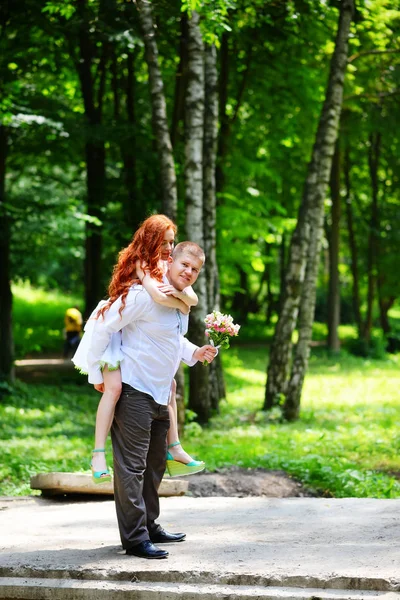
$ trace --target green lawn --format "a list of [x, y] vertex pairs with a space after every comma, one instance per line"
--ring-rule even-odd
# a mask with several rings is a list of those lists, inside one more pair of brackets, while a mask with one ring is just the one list
[[29, 355], [42, 354], [62, 356], [64, 342], [63, 338], [64, 316], [66, 309], [75, 305], [81, 306], [82, 302], [75, 296], [33, 288], [28, 284], [13, 285], [13, 330], [16, 360]]
[[[384, 361], [371, 361], [344, 355], [337, 359], [329, 358], [320, 350], [312, 355], [310, 372], [306, 380], [300, 421], [290, 424], [280, 423], [277, 414], [268, 416], [261, 412], [265, 381], [266, 350], [263, 346], [233, 347], [224, 354], [228, 397], [221, 405], [221, 414], [215, 417], [209, 427], [202, 430], [195, 424], [189, 424], [184, 445], [196, 456], [206, 461], [209, 469], [230, 465], [284, 469], [321, 493], [334, 496], [387, 497], [400, 497], [400, 484], [389, 472], [400, 472], [400, 439], [398, 391], [400, 387], [399, 357], [391, 357]], [[37, 472], [50, 471], [88, 471], [95, 413], [99, 397], [77, 373], [56, 378], [57, 384], [19, 384], [11, 395], [4, 395], [0, 408], [0, 495], [20, 495], [30, 493], [29, 476]]]
[[[400, 497], [400, 483], [391, 473], [400, 474], [400, 413], [399, 404], [400, 374], [400, 355], [381, 360], [357, 358], [342, 352], [339, 358], [330, 358], [321, 347], [313, 349], [303, 395], [301, 417], [296, 423], [280, 423], [278, 411], [268, 415], [262, 413], [268, 340], [272, 334], [273, 326], [265, 327], [260, 317], [254, 316], [240, 334], [240, 343], [247, 342], [247, 346], [235, 346], [223, 354], [228, 395], [227, 400], [222, 402], [220, 415], [214, 417], [209, 427], [202, 429], [195, 423], [190, 423], [185, 429], [185, 445], [193, 455], [206, 461], [210, 470], [229, 465], [283, 469], [320, 493], [335, 496]], [[11, 394], [4, 394], [0, 404], [0, 495], [18, 495], [30, 493], [29, 476], [40, 471], [86, 471], [89, 466], [94, 420], [99, 396], [77, 372], [61, 373], [55, 371], [45, 384], [18, 384]], [[14, 298], [13, 320], [17, 359], [29, 354], [61, 354], [63, 318], [66, 307], [79, 303], [79, 299], [34, 289], [27, 285], [13, 286]], [[357, 335], [353, 326], [341, 326], [340, 335], [347, 345]], [[313, 340], [323, 340], [326, 336], [326, 324], [314, 323]], [[391, 317], [399, 321], [399, 312]]]

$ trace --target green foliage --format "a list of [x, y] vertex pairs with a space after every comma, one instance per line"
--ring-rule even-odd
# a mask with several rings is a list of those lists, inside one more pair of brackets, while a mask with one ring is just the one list
[[[119, 250], [129, 241], [138, 222], [153, 211], [161, 210], [160, 180], [152, 129], [147, 69], [135, 5], [131, 2], [89, 0], [85, 17], [89, 25], [87, 39], [93, 58], [92, 83], [98, 92], [100, 65], [105, 49], [106, 70], [101, 120], [89, 128], [82, 95], [78, 31], [81, 24], [76, 2], [47, 0], [40, 8], [34, 0], [12, 0], [1, 35], [2, 66], [0, 70], [2, 122], [8, 125], [10, 142], [7, 164], [6, 207], [12, 223], [11, 258], [13, 280], [26, 279], [37, 285], [81, 295], [86, 224], [91, 220], [103, 233], [103, 290]], [[181, 11], [200, 11], [204, 41], [216, 44], [220, 52], [220, 169], [223, 173], [219, 194], [217, 227], [218, 255], [224, 309], [244, 319], [256, 313], [276, 315], [280, 286], [282, 246], [287, 257], [289, 239], [294, 228], [326, 84], [328, 66], [337, 25], [337, 3], [212, 0], [185, 0], [154, 3], [159, 51], [169, 115], [174, 114], [176, 71], [180, 62], [179, 45]], [[351, 182], [362, 301], [366, 297], [368, 239], [370, 230], [371, 182], [368, 163], [371, 133], [381, 132], [382, 138], [379, 174], [379, 255], [377, 263], [382, 294], [389, 298], [400, 294], [396, 265], [400, 231], [399, 167], [400, 145], [397, 94], [400, 85], [398, 64], [399, 2], [375, 0], [359, 5], [350, 40], [350, 62], [347, 74], [341, 134], [349, 147]], [[96, 216], [86, 214], [85, 144], [88, 140], [105, 142], [107, 180], [104, 203]], [[346, 226], [343, 218], [341, 236], [342, 322], [352, 322], [351, 292], [352, 282]], [[180, 114], [179, 134], [174, 151], [181, 195], [184, 158], [182, 135], [184, 115]], [[326, 270], [320, 269], [317, 315], [320, 320], [326, 315]], [[133, 73], [133, 113], [129, 112], [128, 83]], [[179, 219], [181, 240], [184, 236], [184, 210], [181, 204]], [[126, 152], [134, 157], [128, 170], [133, 178], [127, 183]]]
[[360, 356], [366, 358], [381, 359], [385, 358], [387, 342], [384, 336], [380, 330], [379, 332], [374, 332], [369, 341], [362, 338], [353, 339], [348, 342], [347, 347], [350, 353], [356, 356]]

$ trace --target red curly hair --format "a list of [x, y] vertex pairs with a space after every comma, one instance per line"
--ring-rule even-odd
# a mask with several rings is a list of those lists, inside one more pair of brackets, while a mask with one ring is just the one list
[[117, 264], [114, 266], [113, 273], [108, 289], [109, 299], [106, 305], [101, 308], [97, 314], [97, 318], [103, 315], [120, 296], [122, 301], [119, 313], [121, 314], [126, 304], [126, 297], [132, 284], [137, 277], [136, 268], [136, 263], [138, 260], [142, 269], [148, 271], [151, 277], [161, 282], [163, 273], [159, 266], [162, 245], [166, 231], [171, 228], [176, 235], [177, 227], [167, 216], [160, 214], [156, 214], [151, 216], [144, 221], [136, 232], [131, 242], [127, 247], [120, 251]]

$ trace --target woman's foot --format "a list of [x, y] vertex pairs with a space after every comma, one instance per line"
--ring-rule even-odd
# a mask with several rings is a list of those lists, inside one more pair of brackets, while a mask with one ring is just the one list
[[203, 471], [205, 468], [205, 463], [202, 461], [196, 461], [182, 449], [179, 441], [178, 441], [168, 445], [166, 467], [168, 474], [172, 477], [184, 476], [194, 474]]
[[107, 468], [105, 457], [105, 449], [94, 449], [92, 453], [92, 460], [91, 464], [93, 481], [96, 483], [105, 483], [111, 481], [111, 477], [110, 473]]
[[184, 451], [179, 441], [173, 443], [168, 445], [168, 453], [172, 456], [173, 460], [186, 464], [193, 462], [194, 460], [188, 453]]

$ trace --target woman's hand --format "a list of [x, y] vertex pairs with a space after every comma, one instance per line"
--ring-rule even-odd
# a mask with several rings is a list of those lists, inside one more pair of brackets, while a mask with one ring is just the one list
[[168, 296], [176, 296], [174, 295], [178, 292], [177, 291], [172, 285], [168, 284], [161, 284], [157, 286], [160, 292], [161, 292]]
[[210, 345], [206, 345], [199, 348], [193, 353], [193, 358], [194, 358], [204, 363], [206, 361], [207, 363], [211, 363], [214, 359], [218, 353], [218, 349]]

